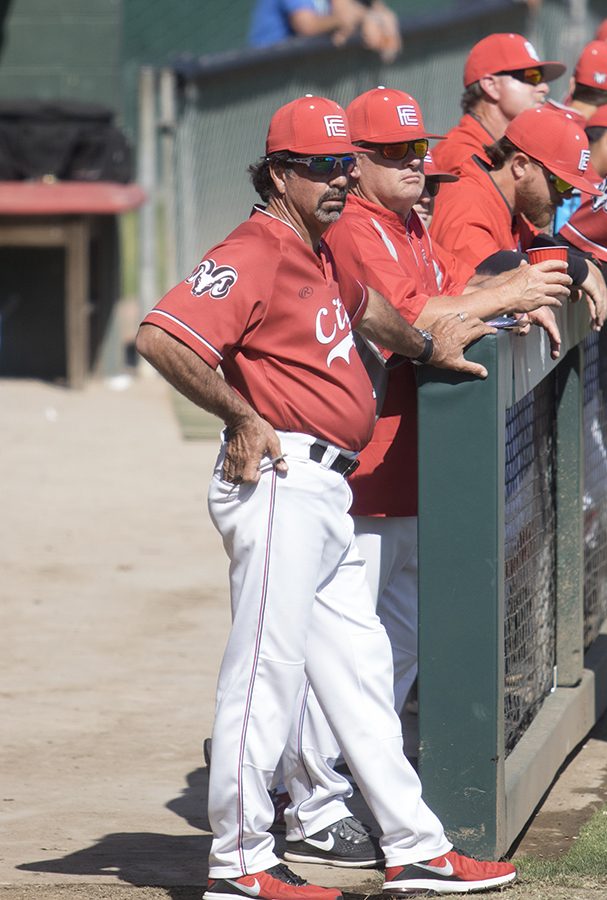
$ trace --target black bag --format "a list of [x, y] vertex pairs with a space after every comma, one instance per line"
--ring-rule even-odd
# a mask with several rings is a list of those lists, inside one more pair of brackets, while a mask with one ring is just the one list
[[37, 179], [50, 175], [60, 180], [130, 182], [133, 178], [132, 151], [124, 135], [114, 124], [114, 113], [107, 107], [75, 101], [1, 100], [0, 105], [0, 180], [22, 180]]

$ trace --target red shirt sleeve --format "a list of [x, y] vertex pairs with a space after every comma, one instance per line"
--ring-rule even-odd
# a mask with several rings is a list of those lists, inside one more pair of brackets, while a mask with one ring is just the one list
[[[229, 244], [219, 244], [209, 252], [187, 278], [170, 290], [144, 319], [144, 324], [154, 324], [183, 342], [214, 369], [220, 364], [226, 352], [233, 347], [246, 344], [247, 334], [262, 318], [269, 293], [260, 288], [260, 269], [257, 263], [250, 259], [251, 253], [248, 243], [233, 238]], [[272, 274], [266, 267], [265, 276], [271, 278]], [[269, 260], [266, 265], [272, 270]]]

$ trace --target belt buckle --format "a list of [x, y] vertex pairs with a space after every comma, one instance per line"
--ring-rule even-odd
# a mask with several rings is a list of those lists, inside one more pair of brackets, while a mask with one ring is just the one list
[[359, 467], [360, 463], [358, 459], [354, 459], [350, 461], [348, 466], [343, 470], [342, 474], [344, 478], [346, 478], [355, 472], [358, 467]]

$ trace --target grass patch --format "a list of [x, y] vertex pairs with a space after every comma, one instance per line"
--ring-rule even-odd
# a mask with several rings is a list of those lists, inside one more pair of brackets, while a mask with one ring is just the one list
[[520, 877], [526, 881], [551, 881], [558, 884], [568, 883], [571, 876], [582, 876], [591, 880], [596, 879], [601, 880], [604, 886], [604, 880], [607, 875], [607, 806], [604, 806], [595, 813], [582, 829], [580, 834], [569, 851], [560, 858], [543, 860], [533, 857], [523, 857], [516, 862]]

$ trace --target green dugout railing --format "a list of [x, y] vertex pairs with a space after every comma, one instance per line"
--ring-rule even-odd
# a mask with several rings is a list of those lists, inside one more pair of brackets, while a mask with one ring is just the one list
[[[563, 342], [560, 360], [552, 362], [545, 334], [535, 327], [527, 338], [503, 333], [483, 339], [467, 351], [467, 356], [486, 365], [490, 376], [483, 382], [427, 368], [419, 371], [419, 548], [420, 582], [419, 687], [420, 767], [425, 799], [440, 816], [453, 842], [471, 852], [499, 856], [512, 845], [569, 753], [585, 737], [607, 705], [607, 629], [595, 635], [584, 659], [584, 594], [603, 589], [600, 582], [589, 583], [588, 561], [596, 534], [587, 510], [598, 490], [598, 521], [605, 521], [605, 398], [601, 381], [584, 385], [584, 345], [599, 339], [587, 336], [588, 313], [584, 304], [570, 304], [558, 312]], [[601, 467], [591, 489], [584, 472], [585, 441], [600, 444]], [[539, 658], [541, 666], [524, 670], [512, 649], [522, 633], [531, 658]], [[602, 529], [598, 578], [604, 582], [607, 536]], [[516, 416], [533, 400], [522, 417], [527, 437]], [[535, 469], [534, 481], [526, 474]]]

